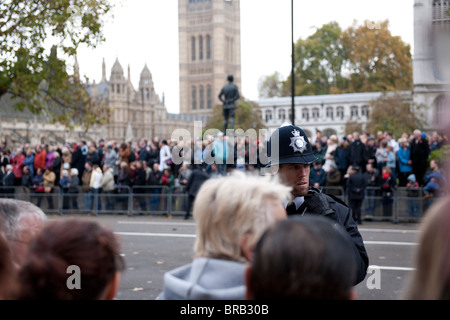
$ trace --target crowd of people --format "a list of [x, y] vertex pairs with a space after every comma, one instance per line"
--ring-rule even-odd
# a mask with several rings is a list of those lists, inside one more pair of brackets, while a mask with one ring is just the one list
[[[4, 144], [0, 145], [0, 193], [9, 198], [20, 186], [38, 194], [36, 203], [39, 207], [43, 199], [47, 200], [49, 209], [54, 209], [53, 198], [47, 195], [54, 192], [56, 186], [64, 195], [63, 209], [84, 210], [98, 209], [112, 210], [118, 206], [125, 211], [128, 207], [127, 197], [130, 192], [137, 194], [136, 201], [141, 211], [158, 211], [161, 203], [159, 193], [172, 193], [177, 189], [187, 193], [186, 218], [190, 218], [190, 211], [198, 184], [190, 192], [188, 185], [189, 177], [196, 167], [201, 167], [208, 177], [217, 177], [229, 174], [232, 170], [253, 171], [266, 167], [265, 156], [269, 153], [267, 140], [244, 137], [227, 137], [220, 132], [214, 136], [209, 134], [204, 140], [192, 140], [190, 144], [156, 138], [132, 143], [100, 140], [59, 145], [34, 145], [26, 144], [10, 148]], [[437, 159], [430, 159], [431, 152], [443, 148], [448, 142], [446, 135], [436, 132], [429, 135], [416, 129], [412, 134], [404, 133], [398, 140], [389, 132], [378, 131], [376, 135], [358, 132], [339, 138], [335, 135], [327, 136], [318, 131], [310, 143], [317, 160], [311, 164], [309, 182], [311, 186], [345, 198], [352, 208], [354, 219], [361, 224], [361, 206], [364, 200], [366, 217], [374, 216], [377, 199], [382, 199], [383, 215], [392, 218], [394, 192], [398, 187], [407, 189], [409, 215], [417, 219], [420, 215], [418, 198], [422, 196], [427, 199], [427, 206], [444, 190], [447, 182], [441, 164]], [[80, 193], [84, 193], [82, 206], [78, 202]], [[150, 201], [145, 199], [144, 195], [151, 194]], [[180, 158], [174, 160], [174, 154]], [[103, 201], [97, 197], [103, 195]]]
[[[362, 237], [346, 203], [331, 195], [327, 195], [309, 182], [311, 165], [319, 159], [303, 129], [293, 126], [278, 129], [281, 143], [278, 157], [271, 157], [268, 166], [273, 174], [264, 176], [244, 173], [239, 170], [213, 179], [202, 177], [195, 188], [192, 212], [196, 225], [196, 236], [192, 262], [164, 273], [162, 289], [158, 299], [208, 300], [329, 299], [347, 300], [357, 298], [354, 287], [366, 278], [369, 260]], [[64, 218], [48, 221], [44, 212], [32, 203], [16, 199], [0, 199], [0, 299], [52, 300], [59, 299], [78, 300], [115, 299], [126, 261], [120, 250], [121, 243], [112, 231], [91, 220], [72, 218]], [[445, 198], [435, 204], [425, 218], [418, 248], [417, 269], [411, 276], [406, 299], [446, 299], [450, 292], [445, 271], [448, 266], [445, 252], [448, 248], [448, 215], [445, 209], [449, 199]], [[193, 177], [206, 169], [197, 166], [186, 184], [193, 184]], [[358, 164], [350, 163], [355, 171], [349, 178], [352, 182], [354, 176], [362, 170], [355, 170]], [[383, 175], [393, 173], [389, 166], [383, 166]], [[168, 144], [161, 142], [161, 150]], [[269, 147], [275, 142], [270, 139]]]

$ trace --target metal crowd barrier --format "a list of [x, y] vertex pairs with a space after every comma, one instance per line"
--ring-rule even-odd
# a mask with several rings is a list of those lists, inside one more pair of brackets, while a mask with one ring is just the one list
[[171, 190], [165, 186], [117, 186], [112, 190], [107, 192], [94, 190], [90, 190], [82, 186], [71, 191], [58, 187], [53, 187], [51, 193], [37, 192], [34, 188], [20, 187], [0, 187], [0, 198], [11, 198], [28, 201], [38, 206], [47, 213], [52, 214], [91, 214], [95, 215], [104, 214], [113, 214], [133, 216], [133, 215], [154, 214], [161, 214], [165, 215], [180, 214], [184, 215], [187, 202], [187, 196], [184, 192], [184, 188], [178, 187]]
[[[33, 188], [21, 187], [8, 187], [0, 186], [0, 198], [13, 198], [31, 202], [43, 209], [46, 213], [63, 215], [68, 214], [90, 214], [97, 215], [102, 214], [125, 215], [131, 216], [140, 215], [185, 215], [188, 197], [182, 185], [171, 189], [165, 186], [118, 186], [108, 192], [89, 190], [84, 187], [79, 187], [73, 193], [58, 187], [53, 187], [51, 193], [37, 192]], [[362, 220], [370, 221], [417, 222], [425, 215], [427, 210], [438, 198], [425, 198], [422, 188], [418, 189], [416, 197], [409, 197], [407, 188], [399, 188], [395, 189], [391, 198], [387, 199], [382, 197], [380, 188], [374, 187], [367, 187], [362, 205], [361, 216]], [[343, 187], [323, 187], [322, 192], [332, 194], [348, 204], [348, 197]]]

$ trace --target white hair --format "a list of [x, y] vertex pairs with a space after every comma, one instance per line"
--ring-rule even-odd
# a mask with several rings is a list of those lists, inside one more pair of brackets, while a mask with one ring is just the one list
[[14, 199], [0, 199], [0, 230], [2, 230], [7, 238], [11, 239], [15, 239], [19, 238], [19, 234], [22, 232], [24, 227], [21, 224], [21, 220], [26, 217], [34, 217], [43, 222], [47, 220], [46, 214], [38, 207], [32, 203], [20, 200]]
[[277, 201], [282, 202], [290, 197], [291, 188], [279, 182], [277, 176], [266, 176], [248, 175], [242, 172], [234, 172], [229, 176], [206, 180], [199, 190], [194, 203], [193, 214], [197, 224], [197, 237], [194, 249], [196, 257], [206, 257], [245, 262], [247, 260], [242, 256], [241, 244], [244, 236], [248, 236], [248, 247], [253, 247], [265, 230], [275, 222], [271, 201]]

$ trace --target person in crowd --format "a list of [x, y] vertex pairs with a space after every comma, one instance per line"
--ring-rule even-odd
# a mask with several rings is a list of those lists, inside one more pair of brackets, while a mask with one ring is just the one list
[[450, 203], [450, 198], [444, 197], [431, 206], [426, 213], [422, 221], [419, 232], [418, 246], [415, 251], [414, 260], [415, 269], [412, 273], [407, 282], [405, 293], [404, 297], [408, 300], [446, 300], [450, 299], [450, 278], [449, 280], [450, 261], [448, 257], [450, 254], [450, 234], [449, 230], [450, 222], [450, 217], [448, 210]]
[[409, 142], [405, 139], [404, 139], [400, 141], [400, 147], [397, 153], [399, 166], [399, 187], [405, 187], [407, 184], [407, 178], [411, 175], [412, 171], [412, 167], [411, 165], [412, 161], [410, 157], [410, 153]]
[[383, 217], [389, 217], [393, 218], [393, 200], [394, 192], [396, 188], [396, 181], [393, 179], [392, 174], [390, 167], [385, 166], [382, 170], [381, 180], [380, 178], [381, 191], [383, 210]]
[[89, 185], [90, 187], [90, 199], [91, 206], [87, 206], [88, 210], [92, 209], [92, 205], [93, 205], [95, 209], [95, 204], [97, 204], [97, 210], [101, 212], [101, 206], [102, 208], [101, 201], [99, 195], [101, 191], [101, 182], [103, 174], [102, 170], [101, 169], [98, 165], [99, 164], [93, 164], [92, 168], [92, 172]]
[[428, 161], [428, 157], [430, 153], [430, 149], [429, 147], [428, 140], [422, 134], [420, 130], [416, 129], [414, 131], [412, 140], [410, 144], [410, 157], [412, 161], [412, 173], [414, 173], [419, 184], [422, 188], [425, 185], [424, 180], [425, 173], [427, 169]]
[[119, 157], [119, 156], [112, 146], [112, 144], [108, 144], [104, 153], [104, 165], [106, 165], [112, 170], [114, 179], [114, 182], [117, 182], [118, 171]]
[[380, 174], [377, 168], [372, 164], [368, 163], [366, 166], [365, 178], [367, 182], [366, 189], [365, 206], [365, 210], [366, 216], [373, 217], [376, 207], [375, 197], [378, 195], [378, 191], [380, 184]]
[[188, 196], [185, 216], [184, 217], [185, 221], [189, 219], [191, 215], [190, 212], [192, 207], [194, 203], [199, 190], [203, 183], [209, 179], [209, 176], [201, 165], [194, 165], [194, 169], [190, 175], [187, 182], [186, 181], [185, 189]]
[[[54, 208], [53, 199], [53, 195], [52, 195], [55, 184], [56, 176], [54, 172], [52, 171], [53, 169], [50, 165], [49, 168], [48, 166], [43, 174], [43, 182], [45, 197], [47, 201], [49, 210], [53, 210]], [[43, 197], [39, 197], [41, 198], [38, 198], [38, 204], [36, 204], [40, 207]]]
[[329, 170], [326, 174], [326, 185], [325, 183], [326, 188], [325, 189], [327, 194], [332, 194], [338, 196], [344, 196], [343, 192], [340, 190], [342, 185], [341, 184], [342, 179], [341, 172], [336, 168], [336, 164], [330, 164], [329, 166]]
[[150, 144], [150, 148], [148, 152], [147, 158], [147, 162], [149, 167], [152, 168], [154, 163], [160, 163], [159, 154], [160, 152], [157, 145], [155, 143], [151, 142]]
[[6, 165], [9, 164], [10, 164], [10, 158], [9, 158], [7, 150], [0, 150], [0, 171], [4, 173], [6, 172]]
[[21, 186], [26, 188], [26, 191], [24, 192], [28, 192], [28, 188], [31, 188], [33, 184], [32, 180], [33, 178], [33, 177], [28, 166], [24, 166], [23, 169], [22, 179], [21, 182]]
[[[23, 266], [19, 273], [19, 290], [18, 299], [23, 300], [111, 300], [115, 298], [119, 287], [121, 274], [125, 269], [125, 262], [120, 253], [120, 242], [112, 231], [102, 226], [97, 222], [72, 218], [67, 220], [54, 221], [45, 226], [37, 237], [30, 243], [30, 249]], [[70, 272], [79, 271], [80, 279], [70, 278]]]
[[59, 181], [61, 177], [61, 170], [62, 160], [58, 152], [56, 151], [54, 151], [53, 160], [51, 167], [55, 175], [55, 185], [59, 185]]
[[349, 177], [347, 181], [347, 186], [348, 198], [352, 214], [353, 219], [358, 223], [356, 224], [362, 224], [361, 215], [361, 210], [363, 199], [364, 201], [366, 187], [367, 185], [367, 180], [365, 176], [361, 171], [361, 168], [356, 166], [352, 166], [352, 172]]
[[419, 208], [418, 204], [419, 190], [419, 185], [414, 174], [410, 174], [407, 178], [407, 183], [406, 185], [408, 201], [408, 208], [409, 216], [414, 218], [418, 218], [419, 216]]
[[378, 148], [377, 147], [376, 156], [377, 168], [379, 173], [381, 174], [383, 167], [385, 167], [387, 163], [388, 159], [387, 140], [386, 141], [385, 139], [381, 141]]
[[162, 187], [160, 181], [161, 183], [161, 179], [162, 173], [159, 169], [159, 163], [154, 161], [152, 171], [150, 174], [148, 181], [150, 196], [150, 210], [151, 212], [158, 211], [160, 202], [160, 196]]
[[386, 166], [390, 168], [391, 170], [391, 175], [393, 180], [397, 181], [396, 168], [396, 155], [394, 151], [394, 149], [392, 145], [388, 145], [387, 148], [388, 155], [387, 158]]
[[129, 167], [130, 162], [129, 159], [131, 152], [127, 144], [126, 143], [122, 143], [119, 148], [118, 155], [119, 153], [119, 163], [125, 162]]
[[74, 145], [74, 150], [72, 155], [71, 168], [75, 168], [78, 170], [79, 178], [81, 181], [83, 176], [85, 168], [86, 159], [86, 155], [83, 150], [82, 152], [83, 147], [86, 147], [86, 144], [83, 140], [79, 145], [75, 144]]
[[355, 280], [356, 262], [352, 253], [352, 243], [348, 235], [343, 228], [322, 216], [304, 216], [288, 220], [279, 221], [262, 235], [255, 247], [252, 261], [248, 264], [245, 275], [246, 283], [246, 299], [251, 300], [347, 300], [356, 299], [356, 292], [353, 286]]
[[143, 163], [141, 160], [137, 160], [139, 161], [136, 161], [136, 176], [134, 186], [137, 188], [133, 188], [133, 192], [138, 195], [136, 195], [137, 200], [141, 211], [147, 211], [147, 203], [145, 198], [142, 194], [148, 193], [148, 189], [146, 188], [147, 184], [146, 173], [143, 167]]
[[348, 151], [348, 147], [349, 145], [347, 141], [341, 140], [335, 152], [335, 160], [337, 167], [341, 174], [341, 186], [343, 183], [343, 179], [345, 174], [346, 174], [348, 166], [348, 156], [347, 158]]
[[45, 168], [46, 158], [47, 154], [45, 150], [41, 145], [37, 145], [36, 147], [36, 151], [34, 163], [34, 168], [36, 172], [39, 169], [41, 169], [43, 173], [44, 172], [46, 167]]
[[130, 171], [128, 163], [124, 161], [120, 163], [119, 176], [118, 174], [117, 183], [117, 190], [118, 196], [116, 200], [116, 203], [121, 203], [122, 205], [122, 210], [124, 211], [128, 211], [128, 196], [130, 189]]
[[[230, 148], [227, 142], [227, 139], [223, 132], [218, 132], [217, 136], [214, 141], [212, 146], [213, 150], [214, 160], [217, 165], [219, 172], [220, 175], [226, 175], [227, 171], [227, 159], [230, 153]], [[237, 152], [235, 155], [237, 156]]]
[[15, 199], [0, 199], [0, 228], [7, 240], [11, 253], [11, 259], [16, 270], [20, 269], [23, 265], [28, 251], [30, 241], [41, 231], [47, 221], [47, 217], [41, 209], [35, 205], [26, 201]]
[[70, 144], [66, 144], [62, 149], [62, 155], [61, 157], [62, 161], [61, 170], [69, 170], [70, 172], [72, 159], [72, 154], [69, 147], [70, 147]]
[[392, 147], [394, 153], [397, 154], [398, 150], [400, 149], [400, 145], [399, 144], [395, 139], [392, 133], [390, 132], [389, 131], [386, 135], [387, 145]]
[[[106, 164], [104, 164], [103, 167], [103, 174], [101, 180], [101, 189], [105, 199], [106, 205], [106, 210], [110, 211], [113, 210], [114, 206], [114, 200], [113, 195], [114, 197], [115, 184], [114, 180], [113, 169], [111, 168]], [[105, 155], [105, 157], [108, 152], [108, 150]]]
[[[283, 126], [274, 131], [269, 140], [269, 166], [273, 174], [278, 175], [281, 182], [291, 187], [292, 191], [293, 200], [285, 203], [286, 211], [289, 216], [311, 214], [316, 214], [323, 215], [342, 225], [350, 236], [354, 244], [353, 251], [357, 264], [357, 275], [355, 279], [355, 285], [363, 280], [366, 276], [369, 260], [367, 252], [357, 225], [353, 219], [349, 207], [341, 200], [331, 195], [327, 195], [314, 188], [310, 188], [309, 178], [310, 174], [310, 165], [317, 160], [313, 152], [309, 139], [301, 128], [296, 126], [289, 125]], [[278, 151], [272, 155], [273, 150]]]
[[76, 168], [71, 168], [70, 173], [70, 181], [69, 185], [68, 192], [70, 196], [70, 202], [72, 206], [72, 210], [73, 209], [78, 211], [78, 198], [80, 183], [78, 169]]
[[86, 162], [91, 162], [93, 166], [95, 164], [99, 166], [101, 165], [101, 159], [99, 154], [95, 146], [96, 145], [91, 145], [88, 149], [88, 153], [86, 156]]
[[330, 166], [332, 165], [336, 166], [336, 163], [334, 157], [335, 152], [338, 145], [338, 139], [336, 135], [331, 135], [329, 139], [328, 139], [326, 151], [324, 158], [325, 163], [324, 161], [323, 169], [327, 174], [330, 170]]
[[31, 148], [26, 151], [26, 155], [24, 161], [24, 166], [28, 167], [31, 176], [34, 176], [34, 171], [35, 173], [34, 166], [34, 162], [35, 156], [32, 149]]
[[374, 165], [373, 166], [373, 167], [377, 167], [377, 161], [376, 157], [377, 145], [374, 137], [370, 136], [367, 139], [366, 147], [368, 160], [368, 164]]
[[11, 164], [13, 169], [14, 179], [14, 186], [20, 186], [22, 181], [22, 177], [25, 158], [25, 156], [23, 153], [23, 149], [21, 148], [17, 148], [15, 156], [11, 159]]
[[349, 165], [361, 167], [359, 168], [365, 168], [366, 165], [368, 161], [368, 157], [367, 152], [365, 145], [361, 142], [359, 132], [355, 131], [352, 135], [353, 141], [350, 145], [347, 157], [348, 157], [348, 161]]
[[279, 183], [270, 177], [252, 176], [246, 176], [242, 171], [237, 171], [228, 176], [210, 179], [202, 184], [193, 207], [193, 215], [197, 226], [193, 262], [165, 273], [163, 289], [157, 299], [166, 300], [217, 300], [221, 299], [232, 300], [244, 300], [246, 292], [244, 278], [246, 263], [252, 260], [254, 246], [264, 231], [281, 219], [286, 219], [286, 213], [282, 205], [283, 201], [287, 201], [291, 188]]
[[317, 141], [315, 144], [314, 154], [317, 158], [318, 159], [317, 161], [321, 163], [325, 162], [324, 161], [326, 150], [326, 146], [324, 147], [322, 143]]
[[45, 168], [52, 167], [55, 152], [53, 146], [48, 146], [46, 155]]
[[324, 187], [327, 181], [326, 178], [327, 178], [326, 173], [323, 169], [322, 166], [322, 161], [319, 159], [315, 161], [313, 166], [310, 171], [310, 175], [309, 180], [310, 178], [310, 183], [313, 187], [318, 189]]
[[159, 145], [160, 149], [159, 158], [160, 158], [159, 169], [163, 173], [164, 169], [168, 168], [170, 169], [172, 161], [172, 157], [170, 148], [166, 140], [162, 140]]
[[65, 210], [69, 209], [69, 199], [67, 195], [68, 193], [70, 184], [69, 171], [64, 169], [63, 171], [62, 169], [61, 179], [59, 180], [59, 184], [62, 195], [63, 207], [62, 205], [63, 210]]

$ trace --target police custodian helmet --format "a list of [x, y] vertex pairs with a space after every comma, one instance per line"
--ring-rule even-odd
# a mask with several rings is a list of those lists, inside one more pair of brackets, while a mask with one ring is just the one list
[[283, 125], [272, 133], [268, 146], [269, 150], [268, 149], [269, 162], [267, 166], [283, 164], [310, 164], [316, 161], [317, 157], [314, 154], [308, 138], [303, 130], [299, 127], [291, 125]]

